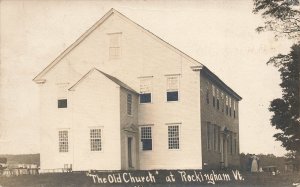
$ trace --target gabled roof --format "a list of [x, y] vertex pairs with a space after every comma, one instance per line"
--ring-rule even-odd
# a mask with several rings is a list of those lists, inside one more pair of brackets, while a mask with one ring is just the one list
[[[239, 100], [243, 99], [212, 72], [206, 67], [202, 64], [193, 58], [189, 56], [177, 48], [162, 39], [150, 31], [146, 29], [140, 25], [131, 20], [116, 10], [112, 8], [100, 19], [90, 28], [84, 33], [72, 44], [64, 51], [53, 61], [32, 80], [36, 82], [37, 83], [44, 83], [46, 79], [43, 79], [43, 76], [49, 71], [57, 64], [70, 52], [78, 45], [88, 36], [99, 26], [107, 20], [111, 15], [115, 14], [117, 15], [124, 20], [136, 27], [136, 28], [141, 30], [149, 36], [153, 38], [175, 52], [181, 55], [191, 63], [191, 68], [196, 71], [200, 70], [203, 71], [218, 84], [222, 84], [221, 87], [223, 87], [227, 92], [232, 94], [233, 96]], [[117, 82], [121, 83], [119, 84], [123, 84], [125, 85], [121, 86], [129, 90], [136, 92], [128, 86], [116, 78], [104, 73], [99, 70], [95, 69], [98, 71], [102, 73], [112, 80], [118, 84]], [[75, 86], [78, 82], [74, 84]]]
[[167, 47], [186, 58], [186, 59], [193, 64], [190, 65], [197, 66], [202, 66], [202, 64], [186, 54], [162, 39], [143, 27], [136, 23], [131, 20], [116, 10], [112, 8], [99, 20], [90, 28], [83, 34], [72, 44], [64, 51], [53, 61], [43, 70], [32, 80], [38, 83], [46, 81], [45, 80], [41, 78], [58, 63], [71, 51], [85, 39], [90, 34], [99, 26], [107, 20], [111, 15], [115, 14], [119, 16], [124, 20], [132, 24], [143, 31], [147, 34], [163, 44]]
[[82, 77], [73, 85], [69, 88], [69, 92], [70, 91], [76, 90], [74, 89], [81, 83], [83, 83], [81, 82], [92, 74], [92, 73], [97, 72], [102, 74], [112, 81], [117, 84], [121, 87], [130, 91], [136, 94], [138, 94], [138, 92], [137, 92], [133, 89], [118, 79], [114, 77], [103, 72], [96, 68], [93, 68], [89, 71]]

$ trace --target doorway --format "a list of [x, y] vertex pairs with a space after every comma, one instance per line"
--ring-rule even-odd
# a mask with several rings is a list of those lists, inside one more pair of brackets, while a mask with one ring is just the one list
[[128, 166], [129, 168], [133, 168], [132, 159], [132, 137], [128, 137], [127, 141], [128, 155]]

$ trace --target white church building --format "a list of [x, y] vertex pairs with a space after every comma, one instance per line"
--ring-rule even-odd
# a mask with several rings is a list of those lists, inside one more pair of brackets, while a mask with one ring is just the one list
[[68, 168], [74, 171], [94, 170], [153, 169], [194, 169], [223, 167], [237, 167], [239, 163], [239, 142], [238, 103], [242, 98], [230, 88], [204, 65], [158, 37], [112, 8], [97, 22], [34, 78], [34, 82], [38, 84], [40, 91], [40, 120], [41, 150], [40, 154], [41, 170], [48, 170]]

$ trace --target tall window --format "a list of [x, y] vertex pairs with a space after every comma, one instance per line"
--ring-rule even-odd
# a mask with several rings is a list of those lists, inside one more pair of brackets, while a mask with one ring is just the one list
[[219, 126], [217, 127], [218, 131], [217, 129], [218, 135], [218, 149], [220, 153], [222, 148], [221, 147], [221, 137], [222, 139], [221, 135], [222, 137], [221, 132], [221, 127]]
[[152, 98], [151, 94], [152, 90], [152, 77], [147, 77], [145, 78], [141, 78], [140, 81], [140, 103], [151, 103]]
[[224, 112], [224, 107], [225, 105], [224, 102], [225, 104], [224, 99], [224, 95], [222, 91], [221, 93], [221, 111]]
[[107, 35], [109, 35], [109, 57], [112, 58], [119, 58], [121, 55], [121, 35], [123, 34], [119, 33], [112, 33]]
[[216, 103], [215, 94], [215, 89], [214, 85], [212, 85], [212, 89], [213, 97], [213, 107], [215, 107], [215, 101]]
[[226, 106], [226, 115], [228, 115], [229, 109], [228, 110], [228, 105], [229, 101], [227, 100], [229, 99], [227, 95], [225, 96]]
[[238, 102], [234, 100], [233, 103], [234, 111], [233, 109], [233, 113], [234, 119], [237, 115], [237, 111], [236, 113], [237, 109], [237, 104]]
[[146, 127], [141, 127], [141, 138], [142, 146], [142, 150], [152, 150], [152, 127], [148, 126]]
[[94, 129], [90, 129], [90, 150], [93, 151], [101, 151], [102, 149], [102, 142], [101, 140], [102, 136], [102, 132], [100, 128], [96, 128]]
[[211, 124], [209, 121], [207, 124], [207, 132], [206, 130], [207, 134], [207, 149], [210, 150], [211, 150], [212, 146], [212, 133]]
[[235, 133], [233, 134], [234, 142], [234, 154], [237, 154], [238, 152], [237, 147], [238, 149], [237, 144], [237, 133]]
[[217, 104], [217, 108], [219, 111], [220, 107], [219, 94], [219, 90], [217, 88], [216, 90]]
[[230, 147], [230, 154], [233, 154], [233, 134], [231, 131], [229, 135]]
[[218, 151], [218, 143], [219, 139], [218, 141], [219, 137], [218, 131], [218, 127], [219, 126], [215, 125], [213, 127], [213, 131], [214, 137], [213, 135], [214, 139], [213, 141], [214, 143], [214, 150], [217, 151]]
[[58, 133], [59, 137], [59, 152], [68, 152], [69, 145], [68, 140], [68, 131], [66, 130], [62, 130], [58, 132], [59, 134]]
[[209, 104], [209, 89], [207, 87], [206, 94], [206, 103]]
[[230, 96], [229, 99], [229, 115], [232, 116], [232, 100]]
[[168, 148], [171, 149], [179, 149], [180, 145], [179, 138], [179, 125], [169, 125], [168, 128]]
[[57, 83], [57, 107], [60, 108], [67, 108], [68, 106], [67, 95], [68, 97], [68, 85], [70, 84], [66, 83]]
[[128, 115], [132, 115], [132, 94], [129, 94], [128, 92], [127, 97], [127, 113]]
[[166, 92], [167, 96], [167, 101], [178, 101], [179, 85], [179, 76], [177, 75], [175, 76], [167, 76], [167, 88]]

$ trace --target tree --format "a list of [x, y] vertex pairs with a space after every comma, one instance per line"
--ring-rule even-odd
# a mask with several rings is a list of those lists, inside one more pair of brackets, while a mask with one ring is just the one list
[[296, 156], [297, 156], [295, 151], [290, 151], [289, 153], [285, 154], [285, 158], [286, 164], [292, 166], [292, 169], [295, 170], [299, 170], [299, 159], [296, 158]]
[[[286, 150], [291, 151], [296, 153], [296, 159], [300, 159], [300, 134], [299, 105], [299, 78], [300, 48], [300, 44], [296, 44], [292, 46], [291, 51], [288, 55], [284, 55], [280, 54], [276, 56], [271, 58], [268, 62], [268, 64], [272, 64], [279, 68], [280, 75], [282, 81], [280, 85], [282, 88], [282, 98], [279, 98], [272, 100], [269, 109], [273, 114], [271, 118], [271, 125], [278, 129], [282, 131], [273, 135], [277, 140], [282, 142], [282, 146], [286, 148]], [[296, 165], [296, 169], [299, 170], [299, 161], [297, 167]]]
[[286, 36], [289, 38], [296, 38], [299, 42], [300, 34], [300, 11], [299, 0], [254, 0], [254, 8], [253, 13], [260, 13], [265, 20], [264, 25], [257, 28], [257, 32], [266, 31], [273, 31], [276, 37], [279, 36]]
[[280, 129], [282, 131], [274, 135], [277, 140], [282, 142], [282, 146], [295, 155], [295, 159], [297, 164], [296, 169], [299, 170], [300, 156], [300, 120], [299, 116], [300, 112], [299, 105], [299, 97], [300, 99], [299, 89], [300, 79], [299, 81], [300, 60], [299, 55], [300, 57], [300, 7], [299, 0], [254, 0], [254, 13], [260, 13], [265, 20], [264, 25], [260, 26], [256, 29], [258, 32], [267, 31], [274, 31], [275, 37], [284, 36], [294, 39], [299, 43], [292, 47], [292, 51], [287, 55], [280, 54], [270, 59], [267, 64], [272, 64], [276, 67], [278, 67], [281, 74], [282, 83], [280, 85], [282, 88], [283, 96], [282, 98], [274, 99], [271, 103], [269, 110], [274, 113], [271, 119], [271, 123], [276, 129]]

